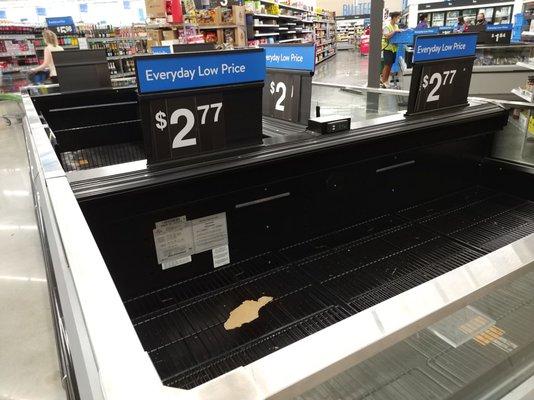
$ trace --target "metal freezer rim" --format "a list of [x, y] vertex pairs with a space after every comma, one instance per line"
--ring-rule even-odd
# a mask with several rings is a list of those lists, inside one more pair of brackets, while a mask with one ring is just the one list
[[[191, 390], [182, 390], [163, 386], [150, 359], [143, 349], [66, 177], [54, 152], [29, 96], [24, 93], [23, 100], [26, 111], [24, 128], [31, 168], [31, 176], [38, 219], [49, 275], [57, 282], [49, 281], [54, 307], [60, 310], [57, 327], [63, 367], [70, 393], [77, 393], [82, 399], [133, 399], [137, 398], [164, 399], [278, 399], [297, 395], [410, 335], [489, 292], [495, 287], [533, 269], [534, 265], [534, 235], [529, 236], [359, 313], [248, 365], [236, 369]], [[331, 145], [362, 139], [366, 135], [344, 135], [332, 140]], [[176, 180], [177, 172], [165, 178]], [[280, 150], [275, 156], [289, 155]], [[487, 113], [492, 107], [481, 107]], [[444, 122], [437, 116], [435, 123]], [[397, 116], [389, 118], [395, 122]], [[323, 144], [314, 142], [315, 147]]]

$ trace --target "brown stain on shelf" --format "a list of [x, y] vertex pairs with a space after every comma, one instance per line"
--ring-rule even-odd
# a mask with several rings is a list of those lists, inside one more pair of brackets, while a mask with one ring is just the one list
[[240, 305], [236, 308], [230, 312], [229, 318], [227, 320], [224, 324], [224, 329], [229, 330], [241, 327], [242, 325], [253, 321], [259, 317], [259, 310], [267, 304], [273, 300], [273, 297], [267, 296], [263, 296], [257, 300], [246, 300]]

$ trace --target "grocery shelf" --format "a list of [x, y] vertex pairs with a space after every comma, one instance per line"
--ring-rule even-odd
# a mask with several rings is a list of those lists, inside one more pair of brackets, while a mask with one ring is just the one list
[[277, 28], [280, 26], [276, 24], [256, 24], [258, 25], [253, 25], [254, 28]]
[[310, 12], [312, 11], [301, 8], [284, 4], [278, 3], [272, 1], [266, 0], [260, 0], [261, 2], [261, 3], [279, 6], [279, 7], [292, 10], [304, 12]]
[[285, 15], [281, 15], [283, 14], [279, 15], [279, 18], [283, 19], [298, 20], [300, 21], [301, 19], [300, 17]]
[[147, 38], [145, 37], [137, 37], [131, 36], [133, 37], [118, 37], [98, 38], [87, 38], [88, 43], [89, 42], [107, 42], [126, 41], [127, 41], [147, 40]]
[[288, 31], [283, 34], [296, 34], [296, 31], [294, 30], [290, 31]]
[[108, 56], [107, 59], [110, 60], [127, 59], [132, 58], [138, 55], [146, 55], [149, 53], [138, 53], [136, 54], [126, 55]]
[[220, 24], [222, 25], [200, 25], [199, 24], [198, 29], [204, 30], [219, 29], [223, 29], [227, 28], [229, 29], [233, 28], [237, 28], [238, 26], [234, 24], [226, 25]]
[[300, 33], [313, 33], [313, 31], [311, 30], [304, 30], [300, 31]]
[[279, 31], [286, 31], [290, 28], [285, 27], [279, 27]]
[[[77, 49], [80, 47], [77, 45], [59, 45], [64, 49]], [[37, 46], [36, 45], [35, 50], [44, 50], [46, 46]]]
[[277, 41], [280, 43], [294, 42], [298, 41], [299, 42], [303, 40], [300, 38], [293, 38], [291, 39], [286, 39]]
[[254, 37], [258, 37], [273, 36], [277, 36], [280, 34], [278, 33], [273, 32], [271, 33], [265, 33], [255, 34]]
[[0, 57], [4, 58], [5, 57], [18, 57], [29, 56], [33, 56], [37, 55], [34, 53], [29, 52], [25, 53], [0, 53]]
[[16, 40], [35, 39], [36, 37], [36, 35], [30, 34], [15, 34], [11, 35], [10, 34], [6, 35], [0, 35], [0, 40]]
[[111, 75], [111, 79], [116, 78], [127, 77], [131, 77], [135, 76], [135, 72], [124, 72], [126, 73], [121, 73], [113, 74]]
[[269, 14], [255, 13], [253, 14], [255, 17], [268, 18], [272, 18], [276, 19], [280, 17], [277, 15]]
[[337, 53], [335, 52], [333, 53], [332, 54], [328, 56], [323, 58], [323, 59], [316, 61], [316, 64], [318, 64], [329, 59], [335, 55]]

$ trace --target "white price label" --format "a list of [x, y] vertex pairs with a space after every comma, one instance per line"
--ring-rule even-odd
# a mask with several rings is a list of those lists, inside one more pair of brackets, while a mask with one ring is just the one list
[[[168, 122], [166, 113], [160, 110], [154, 114], [155, 122], [156, 120], [155, 126], [161, 133], [168, 125], [172, 126], [178, 124], [180, 120], [185, 119], [185, 124], [174, 137], [172, 143], [172, 148], [174, 149], [184, 147], [195, 146], [197, 142], [196, 138], [185, 138], [192, 130], [195, 125], [196, 119], [195, 114], [192, 110], [185, 108], [181, 108], [172, 112]], [[209, 122], [218, 123], [220, 114], [224, 104], [220, 102], [202, 105], [197, 106], [197, 111], [201, 111], [200, 120], [200, 125], [204, 125]]]
[[439, 91], [443, 86], [452, 84], [454, 80], [457, 70], [448, 70], [440, 73], [438, 72], [433, 73], [430, 77], [427, 75], [424, 76], [421, 84], [423, 89], [425, 89], [429, 86], [433, 87], [432, 88], [428, 95], [426, 102], [430, 102], [439, 101], [440, 98]]
[[57, 33], [62, 34], [68, 34], [73, 32], [73, 30], [72, 26], [68, 25], [66, 26], [60, 26], [56, 27], [56, 29]]

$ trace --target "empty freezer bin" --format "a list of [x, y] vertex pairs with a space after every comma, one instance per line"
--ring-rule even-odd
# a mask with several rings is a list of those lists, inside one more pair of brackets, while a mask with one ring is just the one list
[[[523, 171], [488, 160], [494, 131], [504, 125], [507, 112], [490, 104], [476, 104], [463, 110], [427, 118], [405, 120], [401, 115], [342, 134], [261, 148], [239, 155], [225, 155], [215, 161], [175, 167], [168, 170], [93, 174], [91, 180], [70, 180], [74, 194], [64, 178], [54, 177], [48, 183], [51, 206], [77, 291], [76, 296], [64, 298], [65, 303], [78, 300], [105, 398], [136, 397], [234, 399], [285, 398], [299, 394], [403, 338], [491, 290], [496, 285], [529, 270], [533, 266], [534, 194], [528, 184], [531, 171]], [[234, 329], [229, 322], [246, 301], [264, 301]], [[83, 221], [81, 230], [72, 226], [74, 219]]]

